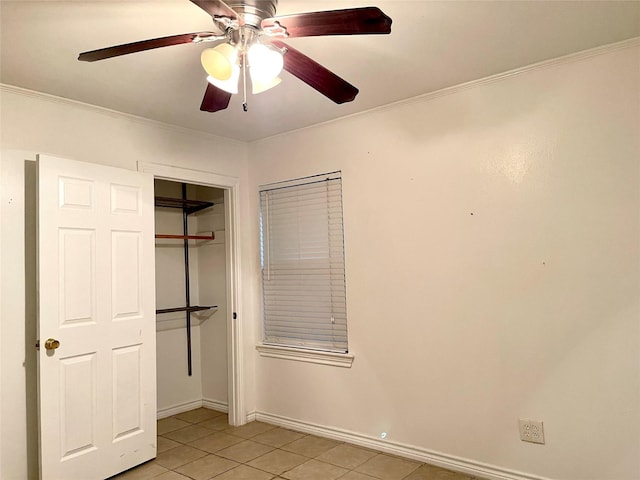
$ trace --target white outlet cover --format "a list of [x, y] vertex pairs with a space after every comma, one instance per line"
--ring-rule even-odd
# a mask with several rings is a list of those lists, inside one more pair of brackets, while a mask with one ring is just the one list
[[543, 423], [542, 421], [526, 419], [519, 419], [519, 427], [520, 437], [522, 441], [541, 444], [545, 444], [544, 435]]

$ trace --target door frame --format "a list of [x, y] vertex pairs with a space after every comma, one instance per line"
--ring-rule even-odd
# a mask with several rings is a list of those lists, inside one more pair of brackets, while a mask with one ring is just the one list
[[240, 426], [247, 422], [244, 404], [245, 404], [244, 366], [242, 346], [243, 340], [242, 314], [242, 304], [237, 300], [241, 297], [240, 252], [237, 241], [241, 238], [238, 218], [240, 181], [237, 177], [221, 175], [209, 172], [144, 162], [137, 162], [138, 171], [154, 174], [154, 178], [223, 189], [225, 205], [225, 245], [227, 320], [227, 348], [228, 410], [229, 424], [233, 426]]

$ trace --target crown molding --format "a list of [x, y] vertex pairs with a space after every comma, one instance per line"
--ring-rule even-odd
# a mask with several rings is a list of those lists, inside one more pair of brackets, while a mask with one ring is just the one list
[[259, 144], [260, 142], [312, 129], [321, 126], [334, 124], [345, 120], [392, 109], [399, 106], [430, 101], [449, 95], [501, 81], [516, 76], [535, 71], [547, 69], [562, 65], [573, 63], [587, 59], [621, 50], [640, 46], [640, 36], [621, 41], [546, 60], [504, 72], [441, 89], [376, 107], [366, 110], [316, 124], [285, 132], [249, 142], [251, 144]]
[[6, 84], [0, 82], [0, 93], [7, 92], [74, 107], [116, 118], [125, 119], [136, 123], [212, 140], [222, 140], [244, 146], [259, 143], [263, 141], [343, 121], [348, 119], [391, 109], [403, 105], [434, 100], [438, 98], [500, 81], [532, 71], [541, 70], [575, 62], [629, 48], [640, 47], [640, 37], [634, 37], [629, 39], [543, 61], [490, 76], [456, 85], [359, 112], [316, 124], [247, 142], [202, 131], [162, 122], [87, 103]]
[[118, 119], [130, 121], [145, 126], [149, 126], [179, 133], [186, 135], [195, 136], [210, 140], [221, 140], [240, 145], [246, 146], [247, 142], [241, 141], [231, 138], [221, 136], [206, 132], [159, 121], [131, 114], [75, 100], [57, 96], [4, 83], [0, 83], [0, 95], [4, 93], [10, 93], [49, 102], [63, 105]]

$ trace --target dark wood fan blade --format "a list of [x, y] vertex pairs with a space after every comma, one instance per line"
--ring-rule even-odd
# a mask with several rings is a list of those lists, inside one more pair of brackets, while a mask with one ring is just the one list
[[221, 16], [228, 17], [233, 19], [237, 18], [236, 12], [224, 2], [220, 0], [191, 0], [192, 4], [193, 3], [205, 11], [213, 17], [216, 16]]
[[390, 34], [392, 20], [377, 7], [357, 8], [315, 12], [282, 16], [266, 19], [262, 23], [262, 29], [274, 26], [276, 21], [287, 30], [289, 37], [300, 37], [334, 35], [384, 34]]
[[209, 83], [208, 83], [203, 100], [201, 105], [200, 110], [208, 112], [216, 112], [227, 108], [229, 104], [232, 94], [220, 89]]
[[193, 42], [195, 38], [216, 36], [216, 34], [209, 32], [200, 32], [196, 33], [190, 33], [152, 39], [109, 47], [105, 48], [81, 53], [77, 60], [91, 62], [133, 53], [169, 46]]
[[318, 63], [295, 49], [280, 41], [272, 41], [272, 44], [280, 48], [288, 49], [284, 56], [284, 69], [333, 101], [338, 104], [353, 101], [358, 93], [358, 89]]

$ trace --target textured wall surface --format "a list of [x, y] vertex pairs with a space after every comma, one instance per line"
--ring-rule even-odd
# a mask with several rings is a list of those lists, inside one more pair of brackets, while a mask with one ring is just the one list
[[[255, 205], [258, 185], [337, 170], [343, 173], [347, 298], [350, 351], [356, 356], [351, 370], [259, 357], [256, 368], [258, 411], [377, 438], [385, 431], [389, 441], [539, 476], [567, 479], [640, 479], [640, 383], [639, 379], [640, 189], [640, 51], [635, 47], [586, 58], [557, 63], [443, 95], [424, 98], [252, 144], [250, 172]], [[543, 447], [519, 441], [518, 418], [543, 419], [547, 442]]]

